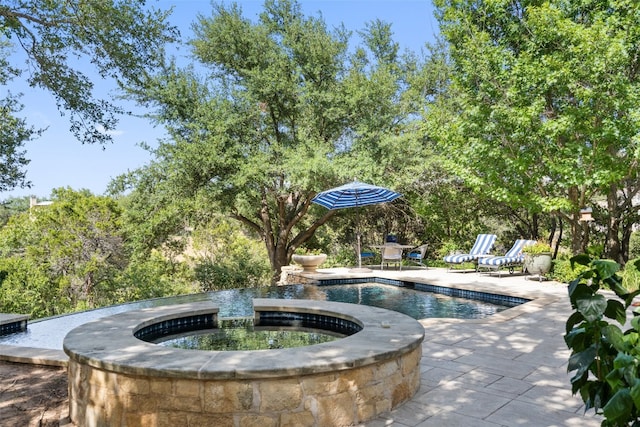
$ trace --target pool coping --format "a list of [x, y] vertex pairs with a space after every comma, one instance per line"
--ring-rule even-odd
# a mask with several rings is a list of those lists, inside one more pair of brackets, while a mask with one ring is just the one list
[[114, 372], [132, 375], [160, 375], [164, 377], [208, 379], [249, 379], [307, 375], [332, 372], [366, 366], [405, 354], [420, 346], [424, 338], [424, 329], [418, 321], [406, 315], [386, 309], [337, 302], [306, 300], [254, 299], [254, 310], [321, 314], [350, 320], [362, 326], [362, 331], [341, 339], [316, 345], [284, 349], [241, 351], [221, 351], [189, 350], [161, 346], [135, 338], [134, 333], [142, 327], [156, 322], [160, 319], [173, 318], [178, 319], [187, 315], [217, 313], [217, 306], [211, 302], [198, 302], [149, 308], [120, 313], [81, 325], [68, 333], [64, 340], [64, 350], [69, 358], [79, 363]]

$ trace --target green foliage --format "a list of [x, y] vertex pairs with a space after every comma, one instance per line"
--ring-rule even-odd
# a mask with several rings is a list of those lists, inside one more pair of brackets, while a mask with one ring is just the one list
[[200, 292], [200, 288], [194, 285], [194, 273], [184, 264], [176, 264], [171, 262], [157, 251], [152, 251], [148, 257], [133, 259], [124, 270], [118, 274], [114, 280], [117, 286], [110, 295], [109, 304], [124, 303], [139, 300]]
[[[614, 225], [623, 229], [634, 223], [626, 219], [636, 216], [635, 208], [617, 193], [635, 194], [638, 190], [637, 131], [640, 126], [640, 115], [634, 113], [640, 101], [637, 70], [640, 64], [637, 48], [640, 37], [640, 15], [635, 1], [529, 1], [515, 2], [478, 0], [434, 0], [442, 34], [449, 44], [448, 59], [450, 63], [449, 83], [443, 93], [426, 111], [425, 130], [436, 143], [448, 170], [463, 180], [468, 187], [496, 202], [503, 202], [515, 209], [524, 208], [532, 214], [546, 212], [559, 216], [571, 225], [572, 249], [575, 253], [587, 245], [587, 235], [579, 221], [579, 209], [604, 195], [612, 202], [606, 208], [606, 217], [623, 220]], [[610, 235], [611, 242], [618, 238], [617, 230]]]
[[537, 242], [531, 245], [529, 245], [525, 246], [522, 250], [523, 253], [532, 255], [545, 253], [549, 253], [551, 252], [551, 248], [549, 244], [545, 242], [539, 241], [537, 241]]
[[622, 276], [622, 281], [624, 288], [630, 291], [635, 291], [640, 289], [640, 271], [637, 267], [640, 261], [640, 257], [633, 260], [631, 260], [626, 264], [624, 269], [621, 274]]
[[197, 227], [201, 218], [216, 210], [227, 214], [241, 223], [247, 232], [260, 236], [266, 248], [274, 279], [279, 278], [280, 267], [288, 264], [295, 249], [311, 239], [316, 231], [336, 214], [310, 202], [317, 192], [342, 184], [354, 178], [396, 188], [394, 183], [413, 182], [412, 169], [421, 163], [421, 142], [412, 135], [416, 127], [420, 91], [408, 91], [408, 81], [415, 77], [418, 66], [414, 57], [399, 57], [388, 23], [372, 22], [360, 35], [365, 43], [349, 55], [348, 35], [343, 29], [329, 30], [321, 17], [305, 17], [298, 2], [267, 0], [257, 21], [246, 18], [237, 5], [214, 4], [212, 15], [200, 18], [194, 26], [195, 39], [191, 41], [194, 64], [206, 74], [204, 78], [194, 74], [191, 67], [181, 69], [170, 63], [152, 85], [141, 86], [136, 93], [140, 101], [158, 108], [158, 121], [166, 127], [171, 136], [155, 150], [156, 162], [120, 181], [119, 192], [133, 187], [131, 198], [138, 211], [136, 224], [158, 224], [157, 233], [149, 227], [146, 242], [162, 240], [176, 233], [164, 233], [163, 223], [170, 228], [184, 222], [183, 206], [191, 206], [203, 215], [199, 218], [188, 218], [188, 226]]
[[[571, 259], [572, 263], [580, 264], [587, 267], [568, 287], [570, 301], [574, 312], [567, 320], [565, 341], [571, 352], [567, 371], [575, 373], [571, 380], [573, 394], [580, 393], [587, 410], [592, 408], [599, 414], [604, 415], [603, 427], [638, 425], [640, 421], [640, 385], [638, 369], [640, 365], [640, 317], [635, 317], [627, 325], [626, 312], [634, 298], [640, 291], [629, 292], [623, 285], [619, 270], [620, 266], [613, 261], [593, 259], [586, 255], [580, 255]], [[601, 290], [607, 288], [614, 292], [616, 296], [607, 299]], [[640, 266], [640, 262], [635, 265], [636, 270]]]
[[[7, 292], [18, 292], [22, 289], [29, 289], [38, 296], [31, 299], [31, 305], [39, 298], [49, 302], [34, 310], [44, 310], [46, 315], [60, 314], [60, 310], [65, 311], [99, 306], [111, 300], [108, 296], [116, 286], [113, 280], [119, 270], [126, 265], [120, 231], [120, 212], [113, 200], [105, 197], [96, 197], [87, 192], [77, 192], [67, 189], [58, 189], [54, 191], [52, 205], [34, 207], [27, 213], [12, 216], [7, 224], [0, 232], [0, 259], [4, 259], [6, 276], [3, 286]], [[41, 278], [47, 278], [46, 285], [41, 282]], [[29, 269], [29, 274], [25, 274], [25, 268]]]
[[629, 244], [629, 259], [631, 259], [640, 258], [640, 232], [636, 231], [631, 234]]
[[572, 264], [569, 258], [564, 258], [560, 257], [553, 260], [553, 270], [551, 273], [551, 277], [552, 279], [561, 283], [568, 283], [576, 278], [580, 274], [589, 268], [585, 266], [580, 264]]
[[[46, 90], [53, 95], [62, 114], [69, 116], [71, 132], [83, 143], [107, 143], [112, 141], [111, 131], [116, 129], [119, 115], [124, 114], [124, 110], [113, 102], [95, 97], [95, 83], [85, 73], [88, 66], [103, 79], [109, 80], [122, 89], [131, 84], [144, 85], [147, 74], [159, 66], [166, 44], [175, 41], [178, 35], [177, 29], [169, 27], [167, 23], [168, 12], [159, 11], [138, 0], [119, 0], [70, 2], [61, 0], [4, 0], [0, 6], [0, 28], [4, 37], [0, 42], [0, 86], [6, 86], [11, 79], [23, 78], [29, 86]], [[29, 126], [27, 120], [17, 114], [22, 108], [17, 94], [6, 92], [0, 103], [0, 191], [28, 185], [24, 168], [29, 162], [23, 149], [24, 144], [47, 129], [35, 129]], [[9, 53], [22, 50], [13, 58]]]
[[194, 277], [202, 291], [263, 286], [269, 284], [269, 276], [270, 270], [264, 248], [260, 244], [260, 242], [250, 238], [243, 234], [238, 224], [218, 215], [207, 224], [199, 227], [194, 231], [192, 241], [192, 249], [190, 253], [191, 262], [194, 266]]
[[460, 250], [460, 246], [455, 242], [451, 240], [448, 240], [444, 242], [443, 243], [438, 251], [438, 258], [444, 258], [444, 257], [452, 254], [459, 250]]

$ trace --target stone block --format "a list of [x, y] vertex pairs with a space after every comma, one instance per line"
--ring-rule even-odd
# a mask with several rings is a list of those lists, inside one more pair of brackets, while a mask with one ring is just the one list
[[338, 392], [339, 383], [336, 375], [332, 373], [333, 374], [313, 375], [301, 377], [300, 381], [305, 394], [308, 395], [314, 395], [333, 394]]
[[377, 365], [374, 372], [376, 380], [385, 380], [389, 377], [395, 374], [400, 372], [400, 368], [396, 360], [389, 360], [391, 361], [384, 362]]
[[204, 411], [211, 413], [229, 413], [250, 410], [253, 406], [253, 385], [249, 382], [237, 382], [211, 381], [204, 384]]
[[[148, 395], [144, 395], [130, 394], [123, 397], [124, 404], [130, 411], [135, 412], [155, 412], [163, 407], [163, 403], [166, 397], [162, 398], [161, 400], [156, 396]], [[111, 399], [111, 401], [120, 401], [115, 399]]]
[[281, 415], [280, 420], [279, 427], [313, 427], [317, 425], [314, 417], [312, 413], [308, 411], [302, 411], [304, 412], [290, 413], [285, 413]]
[[412, 390], [406, 382], [404, 382], [395, 386], [392, 393], [392, 407], [396, 408], [395, 407], [411, 398], [412, 394]]
[[163, 405], [166, 410], [175, 411], [181, 411], [198, 412], [202, 411], [202, 402], [200, 397], [185, 397], [171, 396], [163, 401]]
[[259, 383], [258, 387], [260, 398], [260, 412], [292, 410], [301, 407], [303, 394], [301, 384], [295, 379], [290, 380], [264, 381]]
[[233, 415], [229, 414], [190, 414], [188, 417], [188, 423], [184, 424], [175, 424], [171, 427], [183, 426], [206, 427], [236, 427], [237, 425], [234, 420]]
[[243, 427], [277, 427], [278, 425], [277, 419], [268, 416], [255, 414], [256, 415], [245, 415], [239, 417], [239, 425]]
[[167, 380], [153, 379], [155, 380], [150, 382], [150, 393], [156, 395], [168, 396], [173, 394], [173, 383], [171, 380]]
[[377, 365], [369, 365], [361, 368], [338, 372], [338, 376], [342, 382], [349, 385], [338, 391], [339, 392], [357, 389], [355, 388], [361, 387], [370, 383], [376, 381], [376, 375]]
[[143, 414], [137, 413], [133, 414], [128, 414], [125, 419], [126, 424], [124, 424], [128, 426], [147, 427], [154, 427], [158, 426], [159, 422], [159, 415], [156, 413], [145, 413]]
[[126, 375], [120, 375], [117, 379], [117, 387], [120, 393], [149, 394], [150, 388], [149, 379], [143, 378], [124, 376]]
[[414, 370], [419, 366], [422, 355], [422, 347], [418, 347], [410, 353], [404, 355], [400, 362], [402, 375], [407, 375]]
[[376, 410], [376, 404], [373, 402], [362, 402], [357, 405], [356, 411], [357, 410], [358, 421], [362, 422], [373, 418], [377, 415]]
[[196, 397], [200, 396], [201, 388], [200, 390], [201, 381], [185, 380], [175, 380], [174, 385], [173, 394], [178, 397]]
[[357, 414], [355, 408], [354, 400], [352, 395], [348, 393], [342, 393], [331, 396], [317, 397], [317, 412], [316, 416], [319, 426], [347, 426], [355, 423]]

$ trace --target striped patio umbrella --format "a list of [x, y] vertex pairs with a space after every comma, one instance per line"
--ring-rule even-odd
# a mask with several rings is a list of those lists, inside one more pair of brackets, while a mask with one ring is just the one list
[[[390, 202], [402, 196], [401, 194], [386, 188], [380, 187], [354, 180], [353, 182], [318, 193], [311, 201], [323, 206], [330, 210], [346, 208], [351, 208]], [[358, 231], [357, 234], [358, 268], [361, 269], [361, 259], [360, 234]]]

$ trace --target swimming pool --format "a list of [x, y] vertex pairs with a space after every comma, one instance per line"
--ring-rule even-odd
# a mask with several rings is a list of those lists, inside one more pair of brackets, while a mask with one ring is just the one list
[[61, 350], [64, 337], [74, 328], [95, 319], [127, 311], [172, 304], [203, 301], [212, 301], [220, 307], [219, 318], [245, 317], [253, 315], [252, 300], [256, 298], [311, 299], [361, 304], [398, 311], [416, 319], [431, 318], [457, 318], [470, 319], [483, 318], [517, 305], [511, 301], [498, 302], [494, 303], [444, 295], [440, 293], [420, 291], [399, 286], [377, 283], [361, 283], [318, 286], [300, 285], [236, 289], [148, 300], [113, 306], [30, 322], [27, 331], [0, 337], [0, 344]]

